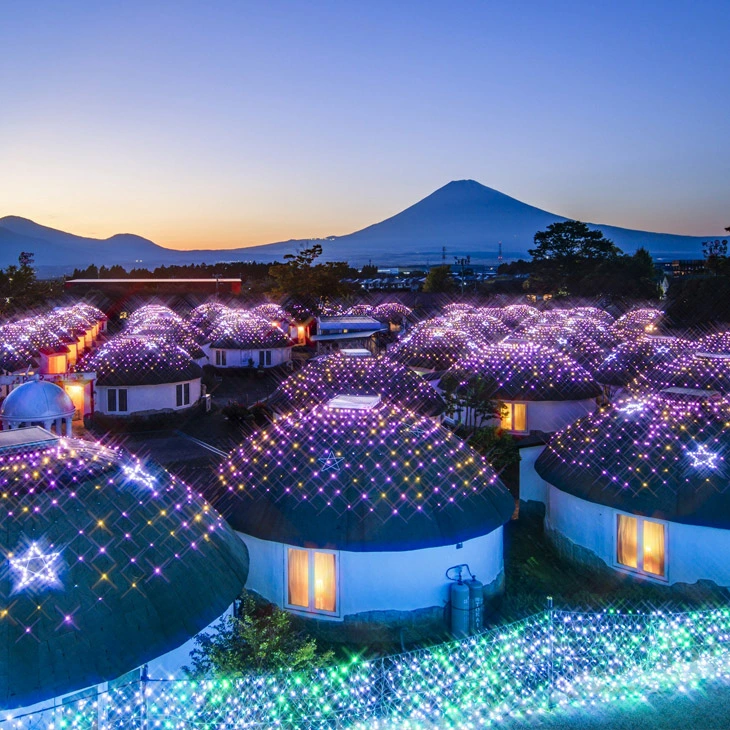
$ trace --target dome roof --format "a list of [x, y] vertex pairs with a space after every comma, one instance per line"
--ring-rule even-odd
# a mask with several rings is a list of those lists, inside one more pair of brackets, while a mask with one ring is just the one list
[[505, 400], [550, 401], [584, 400], [597, 397], [601, 391], [588, 372], [573, 359], [558, 351], [532, 343], [520, 342], [494, 345], [460, 359], [442, 378], [442, 386], [461, 388], [477, 380], [485, 389], [485, 396]]
[[730, 460], [726, 457], [730, 449], [730, 408], [727, 402], [708, 399], [692, 391], [677, 389], [646, 398], [620, 401], [616, 406], [583, 418], [554, 435], [536, 462], [536, 470], [543, 479], [563, 491], [588, 501], [641, 515], [683, 523], [730, 529]]
[[[470, 342], [467, 333], [455, 330], [453, 324], [445, 320], [428, 320], [418, 324], [392, 348], [387, 352], [387, 356], [398, 362], [413, 367], [442, 371], [447, 369], [469, 348]], [[476, 343], [471, 343], [476, 348]]]
[[73, 415], [75, 408], [71, 399], [62, 388], [51, 382], [39, 380], [34, 380], [22, 384], [11, 391], [0, 406], [0, 418], [8, 420], [23, 422], [40, 422]]
[[610, 328], [617, 339], [632, 339], [651, 331], [655, 331], [657, 324], [663, 315], [661, 310], [646, 308], [642, 308], [627, 312], [616, 320]]
[[228, 306], [216, 301], [211, 301], [198, 306], [191, 310], [189, 314], [189, 322], [203, 332], [206, 337], [209, 335], [209, 331], [216, 322], [229, 311]]
[[192, 360], [186, 351], [162, 341], [148, 341], [136, 338], [117, 337], [83, 359], [78, 366], [79, 370], [93, 371], [97, 373], [97, 386], [121, 386], [150, 385], [181, 382], [202, 378], [202, 368]]
[[510, 334], [511, 330], [495, 317], [483, 314], [477, 310], [473, 312], [463, 312], [457, 311], [447, 317], [453, 324], [454, 329], [465, 333], [470, 341], [480, 344], [487, 344], [502, 340]]
[[281, 411], [289, 411], [304, 408], [325, 402], [342, 392], [352, 395], [380, 395], [386, 400], [402, 405], [424, 415], [436, 416], [443, 412], [446, 404], [436, 390], [410, 369], [385, 357], [350, 357], [340, 353], [312, 360], [301, 370], [285, 379], [269, 400], [269, 404]]
[[271, 322], [281, 323], [291, 320], [291, 316], [284, 308], [277, 304], [273, 303], [265, 303], [253, 307], [251, 310], [252, 313]]
[[608, 353], [594, 371], [595, 379], [601, 383], [614, 386], [625, 387], [642, 372], [648, 371], [687, 356], [697, 346], [690, 341], [674, 337], [641, 336], [636, 340], [630, 340], [619, 344]]
[[697, 344], [697, 348], [699, 352], [719, 353], [730, 353], [730, 330], [706, 335], [699, 340]]
[[219, 318], [210, 333], [211, 347], [217, 349], [264, 349], [288, 347], [292, 344], [284, 331], [261, 316], [239, 310], [230, 310], [229, 313]]
[[162, 469], [129, 458], [96, 444], [68, 438], [45, 446], [22, 446], [0, 451], [0, 481], [4, 498], [0, 504], [3, 531], [0, 541], [5, 566], [0, 576], [2, 666], [0, 674], [0, 705], [5, 708], [24, 706], [114, 678], [178, 647], [222, 614], [238, 594], [248, 575], [248, 555], [244, 545], [206, 501]]
[[691, 388], [717, 391], [722, 394], [730, 394], [730, 354], [716, 353], [687, 352], [668, 361], [655, 365], [644, 372], [639, 372], [630, 385], [631, 389], [637, 392], [654, 392], [670, 387]]
[[412, 315], [412, 310], [408, 307], [398, 302], [384, 302], [375, 307], [373, 311], [372, 316], [379, 321], [386, 322], [401, 323]]
[[567, 326], [555, 326], [543, 324], [537, 324], [531, 326], [522, 332], [520, 336], [526, 340], [562, 352], [572, 358], [589, 372], [593, 372], [598, 365], [602, 362], [605, 356], [605, 352], [590, 335], [583, 330]]
[[452, 544], [489, 533], [510, 519], [515, 502], [485, 459], [445, 428], [392, 404], [379, 403], [363, 410], [319, 405], [306, 413], [289, 416], [247, 440], [220, 469], [220, 484], [212, 501], [235, 529], [249, 535], [286, 544], [357, 551], [401, 551]]

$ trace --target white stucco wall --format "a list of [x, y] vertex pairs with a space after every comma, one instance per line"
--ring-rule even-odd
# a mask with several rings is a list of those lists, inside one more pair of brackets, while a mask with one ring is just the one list
[[118, 389], [127, 389], [127, 411], [108, 411], [108, 403], [107, 390], [112, 386], [95, 386], [95, 411], [99, 413], [122, 417], [140, 413], [170, 410], [183, 410], [194, 405], [199, 401], [201, 394], [201, 378], [189, 381], [183, 381], [190, 383], [190, 404], [178, 407], [176, 389], [177, 383], [172, 383], [153, 385], [125, 386], [114, 386]]
[[[582, 417], [593, 413], [597, 408], [595, 398], [575, 401], [547, 401], [501, 400], [504, 404], [519, 403], [526, 403], [526, 423], [527, 431], [540, 431], [551, 433], [561, 429]], [[486, 419], [482, 425], [487, 426], [499, 425], [499, 419]], [[470, 409], [465, 409], [466, 413], [462, 413], [462, 422], [471, 419]], [[443, 396], [444, 392], [440, 387], [434, 386], [435, 390]]]
[[[233, 368], [249, 367], [249, 360], [253, 358], [254, 368], [259, 368], [259, 354], [260, 350], [242, 350], [234, 349], [218, 350], [214, 348], [207, 347], [208, 357], [208, 363], [220, 369]], [[290, 347], [280, 347], [276, 348], [267, 348], [262, 352], [271, 351], [271, 365], [264, 364], [263, 368], [278, 366], [290, 361], [292, 348]], [[226, 365], [216, 365], [216, 351], [226, 352]]]
[[519, 479], [520, 489], [519, 497], [522, 502], [534, 501], [547, 504], [547, 484], [539, 475], [536, 471], [534, 466], [537, 459], [545, 448], [545, 444], [521, 448], [520, 449]]
[[[665, 526], [665, 552], [666, 582], [671, 583], [694, 583], [701, 579], [710, 580], [722, 586], [730, 586], [730, 562], [726, 559], [730, 552], [730, 530], [702, 527], [662, 521]], [[561, 491], [552, 485], [548, 485], [548, 502], [546, 518], [546, 525], [562, 534], [573, 542], [592, 551], [608, 565], [620, 570], [615, 564], [616, 547], [615, 543], [617, 510], [592, 503]]]
[[578, 419], [595, 411], [596, 407], [595, 398], [575, 401], [527, 401], [527, 430], [532, 431], [536, 430], [550, 433], [556, 431], [572, 423]]
[[[446, 569], [457, 564], [467, 563], [480, 581], [487, 585], [498, 577], [503, 568], [503, 540], [501, 527], [487, 535], [464, 542], [462, 548], [457, 549], [455, 545], [402, 552], [359, 552], [339, 551], [339, 618], [362, 612], [384, 610], [398, 610], [407, 611], [445, 605], [448, 599], [449, 583], [445, 577]], [[240, 534], [249, 551], [250, 565], [247, 588], [256, 591], [270, 601], [284, 608], [285, 596], [285, 565], [286, 545]]]

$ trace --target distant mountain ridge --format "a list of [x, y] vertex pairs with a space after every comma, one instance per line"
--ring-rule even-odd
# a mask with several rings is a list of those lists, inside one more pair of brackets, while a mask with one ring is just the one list
[[[524, 256], [532, 245], [534, 233], [566, 218], [527, 204], [472, 180], [452, 181], [396, 215], [350, 234], [319, 241], [323, 248], [323, 260], [346, 260], [357, 267], [371, 260], [378, 265], [419, 264], [439, 263], [445, 245], [448, 263], [456, 256], [470, 256], [474, 263], [494, 262], [500, 240], [506, 260]], [[83, 268], [91, 264], [154, 267], [161, 265], [246, 260], [270, 262], [311, 245], [313, 241], [305, 239], [232, 249], [182, 251], [165, 248], [135, 234], [117, 234], [107, 239], [87, 238], [50, 228], [16, 216], [0, 217], [0, 266], [16, 263], [20, 251], [33, 251], [38, 267], [71, 272], [75, 267]], [[641, 231], [591, 223], [628, 254], [643, 244], [655, 257], [676, 258], [700, 258], [702, 241], [716, 236], [698, 237]]]

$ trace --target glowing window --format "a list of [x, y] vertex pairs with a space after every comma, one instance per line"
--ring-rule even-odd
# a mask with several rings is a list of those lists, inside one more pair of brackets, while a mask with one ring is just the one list
[[505, 410], [502, 411], [501, 424], [502, 429], [510, 431], [523, 432], [527, 431], [526, 414], [526, 403], [504, 403]]
[[618, 515], [617, 528], [617, 560], [619, 564], [633, 568], [638, 568], [638, 519], [624, 515]]
[[337, 561], [336, 554], [332, 552], [307, 549], [288, 548], [287, 563], [287, 606], [313, 612], [333, 614], [337, 613]]
[[647, 574], [658, 577], [666, 577], [665, 563], [666, 559], [665, 540], [665, 525], [661, 523], [631, 516], [618, 514], [617, 523], [617, 545], [616, 560], [619, 565]]

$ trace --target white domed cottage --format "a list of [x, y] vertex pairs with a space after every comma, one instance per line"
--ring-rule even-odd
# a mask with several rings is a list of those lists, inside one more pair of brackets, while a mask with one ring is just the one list
[[261, 316], [240, 310], [231, 310], [219, 318], [210, 331], [209, 357], [211, 364], [220, 369], [243, 368], [269, 368], [283, 365], [291, 361], [292, 342], [282, 329]]
[[248, 586], [273, 603], [307, 617], [346, 623], [344, 629], [379, 622], [400, 625], [435, 621], [442, 626], [449, 588], [444, 574], [449, 567], [466, 563], [491, 592], [500, 589], [503, 569], [502, 525], [510, 519], [515, 503], [489, 464], [466, 444], [434, 421], [374, 398], [343, 396], [305, 412], [288, 417], [247, 440], [220, 469], [219, 492], [210, 500], [240, 534], [249, 549], [251, 568]]
[[534, 466], [543, 482], [546, 530], [561, 551], [574, 560], [668, 584], [691, 584], [703, 579], [730, 588], [730, 496], [729, 485], [730, 405], [716, 395], [677, 387], [643, 399], [628, 400], [581, 420], [555, 435]]
[[441, 379], [440, 388], [462, 394], [474, 387], [480, 388], [484, 396], [503, 403], [506, 409], [501, 418], [501, 425], [504, 430], [518, 434], [526, 434], [531, 431], [552, 432], [595, 410], [596, 400], [601, 391], [588, 372], [571, 358], [556, 350], [526, 342], [506, 342], [483, 349], [458, 360]]
[[249, 559], [241, 541], [204, 499], [158, 467], [128, 458], [109, 448], [75, 439], [60, 439], [38, 427], [0, 433], [0, 479], [5, 493], [0, 508], [3, 527], [0, 543], [4, 563], [0, 581], [0, 604], [3, 608], [0, 624], [0, 706], [6, 710], [30, 705], [87, 688], [89, 702], [96, 701], [94, 685], [117, 678], [180, 647], [228, 610], [245, 585]]
[[119, 337], [110, 341], [84, 360], [83, 365], [87, 370], [96, 372], [95, 395], [95, 412], [113, 417], [148, 416], [185, 410], [194, 406], [200, 401], [202, 368], [192, 360], [186, 351], [163, 342], [147, 341], [135, 338]]

